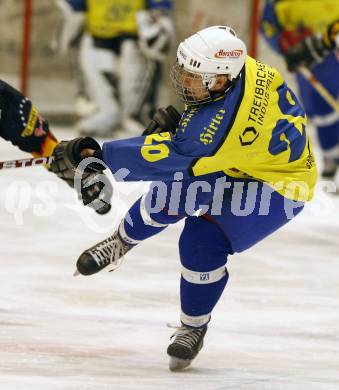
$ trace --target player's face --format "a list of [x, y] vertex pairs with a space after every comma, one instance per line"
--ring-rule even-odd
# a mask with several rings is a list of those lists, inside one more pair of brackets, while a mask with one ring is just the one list
[[195, 101], [200, 101], [205, 99], [209, 97], [209, 92], [207, 88], [203, 84], [202, 76], [198, 74], [192, 73], [182, 69], [180, 76], [179, 82], [180, 82], [184, 90], [186, 95]]
[[177, 95], [181, 101], [188, 105], [199, 105], [208, 102], [212, 100], [211, 94], [207, 88], [203, 83], [202, 75], [193, 73], [186, 70], [180, 65], [177, 63], [172, 66], [170, 77], [171, 75], [172, 84], [175, 91]]

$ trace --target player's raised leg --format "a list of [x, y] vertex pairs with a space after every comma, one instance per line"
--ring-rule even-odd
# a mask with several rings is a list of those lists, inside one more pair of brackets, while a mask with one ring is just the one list
[[[160, 232], [167, 227], [167, 224], [174, 223], [178, 220], [178, 216], [169, 216], [166, 210], [162, 210], [154, 215], [149, 210], [147, 199], [147, 195], [144, 195], [131, 207], [126, 216], [121, 222], [116, 232], [111, 236], [93, 246], [82, 253], [77, 261], [77, 269], [80, 274], [85, 275], [91, 275], [100, 271], [110, 265], [112, 270], [117, 268], [121, 263], [122, 257], [131, 249], [143, 240]], [[148, 194], [152, 197], [152, 192]], [[134, 224], [129, 224], [131, 220]]]

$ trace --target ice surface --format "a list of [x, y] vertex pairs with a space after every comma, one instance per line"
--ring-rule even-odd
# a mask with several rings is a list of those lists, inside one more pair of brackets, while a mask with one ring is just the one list
[[[167, 323], [177, 323], [179, 316], [179, 264], [177, 242], [182, 225], [173, 226], [129, 252], [121, 268], [113, 273], [104, 272], [92, 277], [72, 277], [76, 259], [83, 250], [113, 231], [124, 211], [145, 187], [140, 185], [122, 185], [120, 200], [116, 198], [119, 212], [100, 217], [77, 203], [71, 190], [41, 167], [0, 171], [1, 238], [0, 249], [1, 262], [0, 283], [0, 390], [183, 389], [330, 390], [339, 388], [339, 199], [317, 190], [315, 201], [295, 220], [252, 249], [229, 259], [230, 280], [222, 298], [215, 310], [204, 347], [190, 369], [183, 373], [169, 372], [166, 350], [172, 330], [166, 327]], [[26, 156], [7, 143], [0, 141], [1, 160]], [[48, 210], [41, 194], [47, 192], [51, 198], [49, 205], [56, 205]], [[69, 131], [60, 136], [70, 138], [74, 135]]]

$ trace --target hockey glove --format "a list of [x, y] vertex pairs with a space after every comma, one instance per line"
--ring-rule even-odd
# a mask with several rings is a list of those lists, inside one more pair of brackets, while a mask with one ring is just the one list
[[166, 108], [159, 108], [155, 113], [152, 120], [142, 134], [144, 136], [151, 134], [165, 132], [170, 132], [174, 134], [179, 123], [181, 118], [181, 114], [171, 105]]
[[168, 52], [174, 35], [174, 30], [172, 20], [168, 14], [158, 11], [143, 10], [145, 11], [139, 11], [137, 15], [137, 19], [139, 39], [139, 46], [142, 53], [151, 60], [160, 62], [164, 61], [166, 53]]
[[[97, 161], [102, 159], [101, 149], [98, 143], [93, 139], [89, 137], [82, 137], [69, 141], [62, 141], [55, 149], [53, 153], [54, 159], [50, 168], [56, 175], [68, 183], [71, 187], [76, 189], [79, 199], [82, 199], [83, 204], [92, 207], [99, 214], [106, 214], [111, 208], [110, 202], [113, 192], [112, 186], [107, 177], [103, 172], [105, 168], [104, 164]], [[97, 160], [92, 162], [89, 160], [87, 164], [85, 153], [86, 149], [95, 151], [93, 157]]]
[[285, 58], [289, 72], [295, 72], [299, 66], [303, 66], [310, 67], [318, 63], [321, 63], [330, 53], [336, 46], [336, 40], [338, 40], [339, 22], [337, 21], [330, 25], [323, 35], [320, 34], [308, 36], [296, 45], [288, 50], [285, 56]]

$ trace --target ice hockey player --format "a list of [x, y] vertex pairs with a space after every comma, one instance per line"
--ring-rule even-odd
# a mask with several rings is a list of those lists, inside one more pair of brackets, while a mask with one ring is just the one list
[[[68, 165], [70, 173], [74, 168], [74, 163], [88, 156], [100, 157], [117, 177], [121, 175], [120, 168], [126, 168], [130, 174], [124, 176], [125, 181], [145, 180], [154, 182], [151, 191], [140, 198], [128, 211], [133, 224], [126, 217], [113, 235], [83, 252], [77, 262], [77, 270], [84, 275], [91, 275], [110, 265], [114, 268], [119, 265], [123, 256], [142, 241], [164, 230], [167, 226], [185, 218], [185, 225], [179, 241], [179, 249], [182, 266], [180, 295], [181, 299], [181, 324], [167, 350], [171, 370], [179, 370], [188, 366], [201, 349], [211, 314], [225, 287], [228, 279], [226, 264], [229, 255], [246, 250], [285, 224], [302, 210], [305, 202], [312, 198], [317, 172], [307, 131], [305, 113], [293, 92], [286, 84], [277, 70], [246, 55], [246, 47], [231, 28], [224, 26], [214, 26], [202, 30], [181, 42], [177, 51], [177, 61], [170, 74], [177, 96], [187, 105], [175, 130], [165, 122], [153, 134], [122, 140], [106, 142], [101, 150], [95, 140], [82, 145], [83, 139], [77, 139], [57, 147], [54, 152], [58, 158], [52, 166], [53, 171], [62, 178], [65, 171], [59, 171], [59, 164]], [[171, 121], [175, 116], [167, 112]]]
[[160, 84], [161, 71], [173, 37], [173, 25], [171, 16], [172, 0], [108, 0], [104, 1], [88, 0], [57, 0], [59, 7], [64, 10], [64, 26], [61, 36], [64, 47], [71, 46], [78, 32], [74, 25], [82, 26], [78, 14], [82, 15], [86, 33], [81, 44], [80, 59], [86, 86], [89, 96], [96, 106], [97, 110], [81, 119], [77, 125], [81, 135], [112, 136], [114, 131], [123, 127], [130, 133], [139, 135], [154, 113]]
[[[59, 142], [52, 133], [49, 128], [48, 122], [42, 118], [34, 104], [17, 90], [5, 82], [0, 79], [0, 136], [4, 139], [10, 142], [21, 150], [30, 153], [35, 157], [43, 157], [50, 156]], [[99, 169], [99, 172], [89, 172], [82, 176], [80, 187], [74, 186], [74, 180], [66, 177], [61, 178], [71, 187], [79, 190], [79, 197], [84, 204], [94, 208], [98, 214], [105, 214], [111, 209], [110, 202], [112, 191], [112, 186]], [[100, 174], [100, 181], [98, 179]]]
[[316, 128], [324, 164], [322, 172], [322, 177], [333, 179], [339, 166], [339, 113], [329, 106], [313, 87], [298, 71], [299, 66], [309, 67], [317, 80], [337, 99], [339, 92], [339, 2], [335, 0], [318, 0], [314, 1], [304, 0], [267, 0], [262, 14], [261, 29], [267, 41], [274, 50], [285, 58], [289, 72], [295, 73], [301, 99], [307, 114]]

